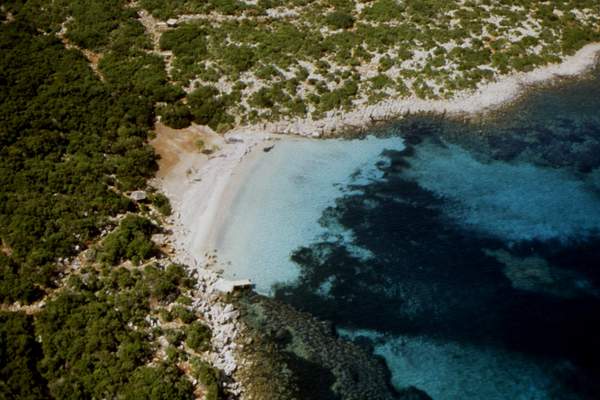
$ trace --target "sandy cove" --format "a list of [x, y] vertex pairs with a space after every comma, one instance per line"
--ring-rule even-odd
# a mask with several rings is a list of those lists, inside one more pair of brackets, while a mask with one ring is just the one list
[[[402, 99], [384, 102], [351, 112], [331, 114], [326, 119], [314, 121], [310, 119], [287, 121], [237, 128], [223, 136], [215, 134], [209, 128], [192, 125], [189, 129], [175, 130], [157, 123], [157, 138], [151, 142], [161, 156], [160, 169], [156, 179], [159, 186], [170, 199], [173, 207], [172, 227], [181, 261], [196, 266], [211, 259], [216, 236], [225, 217], [227, 209], [241, 184], [242, 160], [261, 156], [256, 150], [271, 144], [274, 134], [281, 133], [315, 137], [366, 128], [375, 122], [398, 118], [409, 113], [428, 112], [472, 116], [494, 110], [515, 100], [524, 93], [529, 86], [561, 78], [577, 76], [594, 66], [600, 51], [600, 43], [587, 45], [561, 63], [549, 65], [529, 72], [510, 75], [470, 93], [464, 93], [451, 100]], [[195, 143], [198, 139], [202, 140], [206, 147], [217, 146], [218, 150], [210, 155], [201, 154]]]
[[[560, 63], [539, 68], [529, 72], [506, 76], [495, 82], [484, 85], [474, 92], [463, 93], [450, 100], [425, 100], [412, 98], [387, 101], [355, 111], [331, 113], [324, 119], [315, 121], [308, 119], [270, 123], [237, 128], [224, 135], [218, 135], [208, 128], [195, 125], [181, 130], [175, 130], [158, 123], [156, 128], [157, 136], [151, 143], [161, 157], [156, 183], [170, 199], [174, 210], [171, 220], [174, 237], [180, 260], [195, 267], [214, 260], [214, 246], [216, 237], [239, 188], [243, 183], [242, 172], [248, 169], [241, 165], [243, 160], [260, 157], [261, 149], [272, 144], [278, 134], [297, 135], [314, 137], [335, 135], [351, 130], [366, 129], [375, 122], [390, 120], [411, 113], [428, 112], [445, 114], [451, 116], [473, 116], [494, 110], [517, 99], [532, 85], [583, 74], [594, 66], [600, 52], [600, 42], [587, 45]], [[202, 154], [195, 143], [200, 139], [204, 142], [204, 148], [216, 146], [216, 150], [210, 155]]]

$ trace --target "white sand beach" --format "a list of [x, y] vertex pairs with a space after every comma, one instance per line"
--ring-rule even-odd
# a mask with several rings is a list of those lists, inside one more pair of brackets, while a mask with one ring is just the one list
[[[158, 123], [156, 127], [157, 137], [151, 142], [160, 156], [159, 171], [154, 183], [169, 197], [174, 212], [170, 219], [174, 242], [177, 249], [179, 261], [195, 266], [209, 259], [207, 252], [213, 249], [214, 235], [225, 215], [224, 212], [235, 194], [235, 190], [242, 182], [239, 178], [241, 174], [242, 160], [251, 158], [252, 153], [256, 154], [273, 141], [272, 135], [255, 133], [219, 135], [207, 128], [194, 125], [185, 129], [175, 130]], [[203, 154], [196, 143], [200, 139], [206, 148], [214, 147], [213, 154]]]

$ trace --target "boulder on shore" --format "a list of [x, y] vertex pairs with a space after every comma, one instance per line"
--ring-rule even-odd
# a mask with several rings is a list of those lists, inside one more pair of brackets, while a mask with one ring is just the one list
[[142, 201], [147, 199], [147, 195], [145, 191], [141, 191], [141, 190], [139, 191], [135, 191], [131, 193], [129, 197], [133, 200], [136, 201]]

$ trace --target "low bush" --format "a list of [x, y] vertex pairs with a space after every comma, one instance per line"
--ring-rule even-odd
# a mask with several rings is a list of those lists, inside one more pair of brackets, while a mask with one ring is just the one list
[[183, 323], [187, 324], [191, 323], [196, 320], [196, 316], [194, 312], [190, 310], [186, 307], [179, 305], [177, 305], [172, 308], [172, 315], [176, 318], [180, 319]]
[[215, 88], [211, 86], [202, 86], [198, 88], [188, 96], [188, 103], [192, 114], [196, 123], [209, 126], [213, 129], [217, 130], [221, 125], [233, 122], [233, 117], [227, 113], [227, 108], [223, 98], [219, 95], [219, 91]]
[[153, 204], [158, 210], [162, 214], [165, 216], [171, 215], [172, 211], [171, 205], [169, 199], [164, 194], [160, 193], [155, 193], [150, 196], [150, 199]]
[[326, 24], [335, 29], [349, 29], [353, 27], [355, 22], [354, 17], [350, 14], [343, 12], [338, 11], [334, 11], [326, 16], [325, 20]]
[[180, 129], [188, 127], [191, 123], [193, 119], [193, 116], [188, 106], [179, 102], [174, 104], [168, 104], [159, 108], [157, 111], [161, 118], [161, 122], [170, 127], [176, 129]]
[[127, 259], [131, 260], [137, 264], [151, 256], [156, 250], [155, 246], [149, 237], [157, 230], [154, 224], [145, 218], [134, 215], [127, 215], [121, 222], [118, 228], [107, 236], [103, 241], [101, 245], [97, 256], [99, 261], [115, 265]]
[[192, 360], [192, 368], [194, 373], [200, 382], [206, 387], [205, 400], [215, 400], [219, 399], [221, 395], [220, 391], [219, 380], [219, 372], [215, 369], [205, 362], [197, 358]]
[[211, 331], [207, 326], [203, 324], [198, 321], [194, 321], [187, 327], [185, 332], [186, 338], [185, 343], [191, 348], [195, 351], [200, 352], [207, 351], [210, 345]]

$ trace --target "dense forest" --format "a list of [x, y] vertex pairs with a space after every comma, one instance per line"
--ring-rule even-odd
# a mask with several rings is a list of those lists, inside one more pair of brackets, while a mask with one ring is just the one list
[[[149, 41], [140, 23], [131, 18], [133, 12], [123, 1], [44, 1], [3, 1], [0, 28], [0, 241], [0, 399], [72, 398], [191, 399], [196, 389], [178, 366], [189, 363], [188, 373], [201, 382], [206, 397], [219, 398], [218, 373], [198, 357], [188, 355], [206, 349], [211, 333], [190, 309], [185, 295], [193, 286], [184, 266], [147, 261], [161, 257], [160, 251], [151, 240], [151, 235], [160, 231], [161, 213], [169, 214], [168, 200], [146, 185], [156, 169], [156, 157], [147, 140], [154, 123], [156, 104], [173, 105], [184, 93], [167, 81], [163, 60], [147, 52]], [[149, 204], [139, 204], [129, 199], [128, 192], [138, 189], [149, 191]], [[153, 312], [177, 328], [167, 333], [149, 322]], [[170, 339], [166, 349], [157, 348], [156, 338], [166, 335]], [[89, 55], [99, 51], [104, 55], [97, 66]], [[60, 32], [67, 20], [67, 35]], [[188, 352], [182, 351], [180, 344], [185, 341]]]
[[[0, 26], [1, 53], [0, 128], [0, 236], [5, 250], [1, 260], [3, 273], [0, 300], [31, 302], [39, 298], [51, 283], [56, 269], [55, 261], [72, 255], [95, 239], [113, 216], [135, 209], [123, 192], [145, 187], [147, 178], [153, 175], [156, 165], [154, 152], [145, 142], [154, 120], [154, 102], [177, 97], [177, 90], [167, 84], [161, 61], [148, 56], [133, 44], [143, 41], [143, 30], [139, 39], [110, 32], [114, 40], [109, 51], [111, 58], [103, 59], [101, 69], [103, 78], [95, 75], [82, 53], [74, 49], [67, 49], [57, 36], [42, 32], [26, 12], [24, 17], [15, 16], [16, 21]], [[96, 46], [104, 42], [96, 31], [94, 36]], [[124, 36], [131, 42], [123, 45]], [[122, 29], [131, 29], [125, 24]]]

